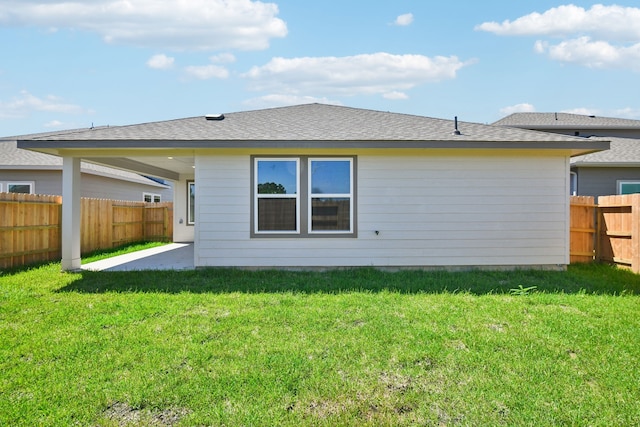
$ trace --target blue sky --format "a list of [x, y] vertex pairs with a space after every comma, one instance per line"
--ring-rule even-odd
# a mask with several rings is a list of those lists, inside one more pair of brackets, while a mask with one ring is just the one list
[[280, 0], [260, 2], [247, 0], [92, 0], [76, 1], [36, 0], [0, 0], [0, 136], [95, 126], [129, 124], [313, 102], [331, 103], [340, 105], [487, 123], [516, 111], [571, 112], [640, 119], [640, 5], [630, 0], [613, 3], [534, 0], [441, 1], [397, 0], [388, 3], [359, 0], [323, 1]]

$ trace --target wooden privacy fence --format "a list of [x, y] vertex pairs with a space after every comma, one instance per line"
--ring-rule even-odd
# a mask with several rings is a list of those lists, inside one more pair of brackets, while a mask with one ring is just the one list
[[636, 273], [640, 273], [640, 194], [630, 194], [632, 195], [600, 196], [596, 206], [593, 197], [571, 197], [571, 262], [590, 262], [597, 261], [611, 263], [631, 270]]
[[[42, 261], [54, 261], [61, 259], [61, 222], [62, 196], [52, 196], [0, 193], [0, 268], [14, 267]], [[150, 203], [81, 198], [81, 250], [83, 254], [100, 249], [107, 249], [136, 241], [171, 241], [173, 233], [173, 204], [169, 202], [165, 203]]]
[[4, 268], [28, 264], [36, 262], [60, 259], [61, 255], [61, 236], [60, 229], [62, 196], [49, 196], [8, 193], [0, 193], [0, 268]]
[[137, 241], [166, 241], [171, 240], [173, 233], [173, 210], [172, 203], [151, 203], [127, 201], [118, 201], [102, 199], [89, 199], [83, 198], [81, 213], [81, 251], [85, 253], [106, 248], [110, 248]]

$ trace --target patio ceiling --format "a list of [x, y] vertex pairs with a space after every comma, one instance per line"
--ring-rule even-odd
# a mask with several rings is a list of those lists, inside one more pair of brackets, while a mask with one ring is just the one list
[[94, 163], [121, 169], [165, 179], [175, 180], [179, 180], [181, 175], [192, 175], [195, 169], [194, 156], [134, 156], [112, 157], [96, 157], [92, 155], [88, 157], [83, 157], [83, 160]]

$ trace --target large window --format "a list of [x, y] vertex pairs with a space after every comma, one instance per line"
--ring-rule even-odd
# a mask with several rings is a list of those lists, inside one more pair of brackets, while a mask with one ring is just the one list
[[354, 158], [310, 157], [282, 158], [265, 158], [255, 157], [253, 161], [253, 219], [252, 230], [255, 236], [264, 235], [282, 235], [286, 236], [297, 235], [309, 236], [318, 235], [355, 235], [354, 218]]

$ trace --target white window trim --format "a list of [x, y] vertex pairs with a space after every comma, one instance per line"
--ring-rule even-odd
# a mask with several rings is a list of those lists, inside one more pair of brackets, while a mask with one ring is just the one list
[[[35, 181], [10, 181], [8, 182], [7, 183], [7, 192], [9, 192], [11, 186], [14, 185], [28, 185], [29, 187], [29, 193], [27, 194], [34, 194], [35, 185]], [[24, 194], [26, 193], [21, 193]]]
[[[160, 203], [161, 201], [161, 195], [157, 193], [155, 193], [143, 192], [143, 201], [145, 201], [146, 196], [150, 196], [151, 201], [152, 203]], [[159, 200], [156, 202], [155, 201], [156, 198]]]
[[[308, 186], [309, 188], [307, 192], [308, 220], [308, 234], [349, 234], [353, 233], [354, 215], [353, 202], [354, 204], [353, 192], [354, 179], [353, 166], [353, 158], [347, 157], [308, 157]], [[314, 161], [349, 161], [349, 168], [350, 186], [348, 194], [341, 193], [329, 194], [316, 194], [312, 193], [312, 172], [313, 168], [311, 166]], [[312, 198], [347, 198], [350, 200], [349, 219], [349, 230], [318, 230], [314, 231], [312, 228]]]
[[622, 195], [622, 186], [625, 184], [640, 184], [640, 180], [618, 180], [617, 183], [617, 193], [618, 195]]
[[193, 222], [191, 219], [192, 214], [191, 209], [191, 186], [195, 187], [194, 188], [194, 209], [195, 211], [196, 197], [197, 199], [195, 184], [195, 180], [188, 180], [187, 183], [187, 226], [191, 226], [195, 225], [195, 212], [193, 212]]
[[[254, 181], [253, 185], [254, 197], [254, 232], [258, 235], [272, 235], [277, 234], [300, 235], [300, 187], [300, 157], [256, 157], [253, 164], [254, 172]], [[296, 192], [294, 195], [288, 194], [268, 194], [260, 195], [258, 192], [258, 163], [261, 161], [295, 161], [296, 165]], [[295, 199], [296, 203], [296, 230], [289, 231], [269, 230], [260, 231], [258, 227], [258, 204], [259, 206], [258, 200], [261, 198], [278, 198]]]
[[[578, 177], [576, 172], [570, 172], [570, 188], [570, 192], [572, 196], [577, 196], [578, 194]], [[571, 191], [572, 187], [573, 191]]]

